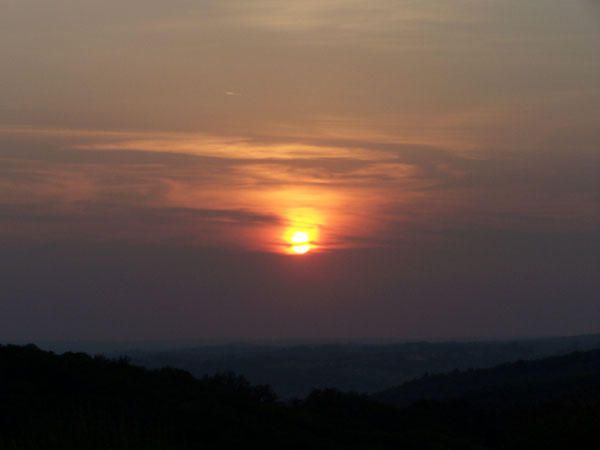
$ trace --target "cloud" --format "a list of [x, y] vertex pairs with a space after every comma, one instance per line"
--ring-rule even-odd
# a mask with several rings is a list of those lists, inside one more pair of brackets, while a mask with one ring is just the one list
[[[62, 240], [103, 241], [107, 242], [124, 240], [132, 242], [151, 242], [176, 241], [196, 245], [212, 245], [223, 241], [222, 230], [229, 227], [239, 228], [241, 234], [248, 227], [282, 224], [282, 218], [275, 215], [239, 209], [222, 209], [192, 208], [161, 206], [136, 206], [131, 204], [100, 203], [92, 201], [77, 203], [56, 202], [51, 204], [32, 201], [28, 203], [0, 203], [0, 241], [6, 243], [15, 239], [29, 241]], [[210, 235], [196, 237], [197, 233]]]
[[434, 233], [443, 239], [444, 229], [459, 229], [476, 224], [486, 229], [555, 230], [590, 230], [599, 225], [597, 155], [586, 146], [570, 152], [551, 147], [543, 151], [470, 151], [394, 142], [389, 140], [286, 136], [205, 136], [183, 133], [108, 132], [67, 130], [5, 129], [0, 135], [0, 201], [4, 226], [0, 235], [14, 236], [18, 227], [37, 236], [66, 235], [70, 233], [107, 238], [155, 240], [163, 236], [200, 245], [214, 239], [224, 246], [273, 248], [293, 209], [311, 208], [325, 218], [320, 226], [326, 231], [329, 248], [390, 244], [395, 246], [412, 235]]

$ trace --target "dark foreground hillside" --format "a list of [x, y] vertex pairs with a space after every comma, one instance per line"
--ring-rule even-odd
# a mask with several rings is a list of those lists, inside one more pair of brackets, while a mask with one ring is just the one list
[[375, 400], [394, 405], [407, 414], [407, 420], [420, 425], [428, 421], [451, 430], [454, 434], [473, 438], [485, 448], [504, 449], [577, 449], [597, 447], [590, 442], [600, 442], [600, 349], [587, 352], [577, 352], [564, 356], [505, 364], [489, 369], [455, 371], [445, 374], [426, 376], [371, 396]]
[[[0, 346], [0, 449], [100, 449], [104, 450], [141, 449], [337, 449], [553, 449], [584, 448], [586, 440], [600, 438], [600, 375], [596, 370], [582, 374], [578, 369], [566, 376], [558, 375], [551, 381], [560, 394], [523, 401], [514, 407], [508, 402], [501, 408], [464, 396], [443, 400], [421, 402], [402, 408], [386, 405], [355, 394], [346, 394], [331, 390], [315, 391], [304, 400], [287, 403], [278, 402], [268, 386], [252, 387], [243, 378], [227, 375], [196, 379], [186, 372], [172, 369], [148, 370], [127, 363], [79, 354], [56, 355], [33, 347]], [[566, 357], [559, 365], [570, 365], [584, 354], [596, 359], [599, 352], [590, 352]], [[523, 393], [520, 389], [511, 390], [511, 380], [503, 395], [520, 399]], [[478, 399], [487, 394], [481, 391], [473, 395]], [[550, 380], [553, 370], [549, 366], [547, 374]]]

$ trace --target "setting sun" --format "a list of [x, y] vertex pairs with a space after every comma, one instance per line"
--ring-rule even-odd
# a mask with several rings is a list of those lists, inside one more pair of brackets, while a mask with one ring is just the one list
[[309, 242], [310, 240], [308, 233], [304, 231], [297, 231], [292, 234], [291, 238], [291, 242], [294, 244], [304, 244]]
[[311, 249], [311, 245], [309, 244], [306, 244], [302, 245], [295, 245], [291, 247], [293, 253], [298, 254], [304, 254], [310, 251]]
[[297, 254], [304, 254], [308, 252], [312, 249], [311, 241], [311, 237], [309, 232], [301, 230], [291, 230], [289, 234], [288, 240], [290, 244], [290, 249], [292, 253]]
[[298, 207], [286, 210], [285, 214], [288, 223], [281, 236], [281, 249], [284, 253], [294, 255], [303, 255], [307, 253], [316, 251], [321, 249], [320, 228], [325, 221], [321, 213], [312, 208], [304, 207]]

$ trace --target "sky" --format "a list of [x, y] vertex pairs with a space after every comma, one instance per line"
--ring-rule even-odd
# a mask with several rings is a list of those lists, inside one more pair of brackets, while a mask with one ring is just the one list
[[357, 339], [375, 337], [412, 339], [562, 335], [600, 332], [600, 3], [587, 0], [239, 0], [0, 0], [0, 340], [153, 339]]

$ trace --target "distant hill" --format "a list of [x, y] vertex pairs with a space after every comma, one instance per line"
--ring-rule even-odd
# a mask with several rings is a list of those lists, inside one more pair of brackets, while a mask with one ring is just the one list
[[[458, 372], [420, 379], [374, 396], [387, 404], [366, 396], [329, 389], [312, 391], [305, 399], [286, 402], [279, 401], [268, 386], [252, 386], [243, 378], [228, 373], [199, 379], [181, 370], [166, 368], [151, 370], [131, 365], [125, 359], [112, 360], [78, 353], [55, 354], [31, 346], [0, 346], [0, 450], [74, 449], [81, 450], [134, 450], [241, 449], [258, 448], [266, 450], [358, 449], [365, 450], [392, 449], [417, 450], [511, 450], [591, 448], [586, 444], [600, 439], [600, 350], [573, 354], [557, 358], [503, 365], [493, 369]], [[408, 392], [418, 393], [410, 399]]]
[[467, 399], [473, 404], [497, 407], [557, 399], [575, 389], [579, 389], [589, 383], [596, 383], [600, 378], [600, 349], [586, 352], [577, 352], [562, 356], [530, 361], [521, 361], [504, 364], [488, 369], [455, 370], [449, 373], [425, 376], [405, 383], [397, 387], [385, 390], [371, 396], [376, 400], [400, 406], [408, 406], [418, 401], [429, 400], [448, 400]]
[[600, 348], [600, 335], [527, 339], [505, 341], [373, 343], [306, 343], [266, 345], [250, 344], [206, 345], [156, 351], [148, 350], [125, 350], [111, 353], [115, 356], [126, 355], [135, 363], [150, 368], [170, 366], [186, 370], [199, 377], [227, 371], [232, 371], [245, 377], [252, 383], [271, 385], [277, 394], [286, 398], [306, 396], [313, 388], [331, 388], [367, 393], [373, 393], [421, 376], [425, 374], [442, 373], [456, 369], [485, 368], [520, 359], [532, 359]]

